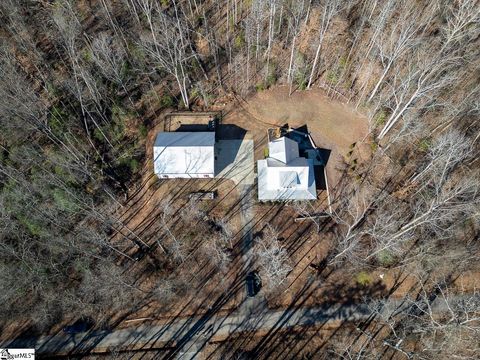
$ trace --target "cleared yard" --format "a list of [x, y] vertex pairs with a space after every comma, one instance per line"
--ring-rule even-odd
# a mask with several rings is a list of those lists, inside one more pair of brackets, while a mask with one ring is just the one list
[[[192, 259], [160, 272], [146, 259], [133, 265], [132, 270], [141, 276], [140, 282], [145, 290], [153, 289], [159, 278], [165, 278], [170, 270], [172, 276], [180, 276], [188, 281], [192, 268], [198, 269], [191, 288], [175, 300], [177, 304], [167, 309], [155, 300], [131, 317], [144, 316], [155, 317], [176, 315], [184, 316], [201, 313], [223, 296], [225, 290], [229, 289], [229, 298], [223, 300], [219, 310], [231, 309], [245, 301], [243, 281], [246, 264], [250, 263], [250, 255], [245, 258], [244, 244], [251, 242], [252, 234], [261, 233], [267, 223], [274, 225], [279, 231], [292, 260], [293, 269], [281, 294], [260, 294], [256, 300], [262, 302], [266, 295], [269, 305], [275, 307], [287, 306], [314, 275], [308, 265], [324, 258], [328, 250], [329, 234], [317, 234], [311, 222], [294, 223], [295, 211], [280, 204], [259, 204], [256, 200], [256, 188], [247, 196], [243, 193], [256, 182], [254, 160], [264, 158], [264, 149], [267, 145], [267, 129], [287, 123], [292, 127], [306, 126], [318, 146], [332, 151], [327, 165], [330, 186], [339, 177], [342, 161], [351, 148], [351, 144], [360, 141], [367, 136], [367, 120], [345, 105], [326, 98], [320, 90], [298, 92], [289, 97], [286, 89], [281, 87], [256, 94], [246, 101], [239, 100], [228, 102], [222, 108], [222, 121], [217, 130], [215, 179], [179, 179], [159, 180], [153, 175], [152, 148], [156, 134], [161, 130], [202, 131], [214, 113], [162, 115], [155, 120], [154, 125], [146, 140], [146, 160], [137, 186], [131, 189], [130, 195], [123, 207], [118, 209], [118, 217], [132, 230], [150, 245], [165, 237], [161, 224], [162, 214], [161, 204], [167, 198], [172, 197], [172, 227], [178, 237], [201, 243], [210, 240], [184, 226], [175, 226], [177, 216], [188, 201], [188, 194], [197, 191], [218, 191], [216, 200], [203, 201], [199, 205], [211, 222], [222, 221], [227, 223], [233, 233], [232, 242], [233, 261], [222, 271], [202, 264], [205, 254], [200, 247]], [[317, 209], [326, 209], [325, 192], [320, 191], [318, 200], [311, 204]], [[120, 237], [116, 237], [116, 246], [129, 245], [132, 256], [136, 248]], [[158, 248], [153, 255], [162, 262], [169, 261]], [[309, 303], [325, 301], [321, 297], [311, 296]]]
[[267, 146], [266, 129], [275, 126], [280, 126], [287, 123], [292, 127], [298, 127], [306, 125], [318, 147], [331, 150], [330, 158], [327, 164], [327, 171], [329, 175], [329, 185], [334, 186], [340, 178], [340, 172], [336, 169], [341, 167], [344, 158], [351, 149], [352, 144], [357, 143], [357, 147], [368, 135], [368, 121], [364, 116], [357, 112], [350, 106], [328, 98], [322, 90], [316, 89], [296, 92], [289, 96], [287, 87], [277, 87], [260, 92], [245, 101], [241, 101], [241, 106], [232, 106], [227, 112], [224, 123], [231, 123], [244, 128], [251, 132], [254, 137], [256, 150], [255, 159], [263, 158], [263, 149]]

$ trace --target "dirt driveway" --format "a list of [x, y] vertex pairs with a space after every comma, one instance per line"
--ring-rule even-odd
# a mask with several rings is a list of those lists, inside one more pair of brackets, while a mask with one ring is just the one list
[[249, 139], [238, 140], [232, 139], [234, 140], [218, 140], [215, 145], [215, 176], [219, 178], [224, 178], [232, 180], [236, 184], [252, 185], [255, 179], [254, 170], [254, 160], [253, 153], [254, 147], [253, 140]]

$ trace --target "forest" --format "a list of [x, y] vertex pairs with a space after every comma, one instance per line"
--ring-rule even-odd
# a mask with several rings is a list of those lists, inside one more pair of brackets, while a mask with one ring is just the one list
[[[206, 258], [217, 276], [227, 273], [239, 237], [228, 220], [210, 216], [210, 212], [190, 200], [179, 210], [171, 205], [173, 199], [165, 198], [158, 206], [157, 239], [140, 232], [120, 215], [152, 169], [145, 149], [156, 120], [172, 111], [209, 111], [224, 103], [241, 101], [278, 87], [285, 87], [292, 96], [317, 90], [362, 114], [368, 120], [367, 159], [357, 163], [355, 144], [344, 158], [341, 181], [332, 190], [333, 206], [327, 209], [321, 204], [307, 203], [276, 205], [284, 210], [303, 215], [327, 210], [330, 216], [315, 220], [301, 236], [315, 240], [320, 232], [328, 232], [329, 252], [314, 265], [330, 272], [356, 273], [360, 283], [372, 283], [367, 274], [393, 272], [407, 277], [413, 286], [401, 294], [402, 307], [391, 308], [388, 297], [397, 290], [397, 285], [368, 302], [373, 315], [366, 321], [332, 334], [319, 353], [305, 346], [303, 358], [376, 359], [474, 359], [480, 357], [479, 223], [480, 203], [479, 141], [480, 137], [480, 2], [476, 0], [4, 0], [0, 1], [0, 289], [0, 328], [3, 338], [20, 326], [28, 326], [33, 333], [41, 333], [74, 316], [90, 316], [105, 324], [137, 310], [153, 299], [159, 308], [195, 294], [204, 282], [194, 276]], [[288, 277], [294, 266], [277, 228], [264, 223], [264, 251], [258, 251], [260, 267], [266, 270], [272, 295], [294, 280]], [[229, 358], [249, 358], [245, 345], [232, 342]], [[130, 267], [148, 260], [135, 258], [136, 252], [149, 252], [147, 270], [130, 271]], [[433, 297], [444, 299], [444, 309], [431, 306]], [[192, 250], [198, 239], [207, 239], [199, 250]], [[149, 283], [138, 280], [148, 272]], [[323, 269], [317, 280], [322, 283]]]

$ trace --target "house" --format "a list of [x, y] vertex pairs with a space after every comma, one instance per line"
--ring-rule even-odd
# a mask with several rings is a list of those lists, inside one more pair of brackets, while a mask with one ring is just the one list
[[299, 156], [299, 150], [298, 143], [291, 139], [286, 137], [281, 137], [269, 142], [269, 158], [257, 161], [258, 181], [258, 197], [260, 201], [275, 200], [312, 200], [317, 198], [314, 172], [313, 167], [313, 160]]
[[153, 153], [154, 159], [154, 171], [157, 176], [161, 178], [213, 178], [215, 158], [214, 152], [215, 138], [215, 132], [160, 132], [157, 136], [154, 145]]

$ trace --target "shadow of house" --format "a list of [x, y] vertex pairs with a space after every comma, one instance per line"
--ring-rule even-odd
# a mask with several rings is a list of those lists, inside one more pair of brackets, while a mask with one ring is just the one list
[[215, 177], [219, 174], [231, 164], [233, 164], [237, 158], [244, 138], [246, 134], [246, 130], [233, 124], [220, 124], [215, 125], [216, 134], [215, 155]]
[[174, 131], [179, 132], [202, 132], [215, 131], [216, 136], [216, 140], [243, 140], [246, 134], [246, 130], [234, 124], [222, 124], [221, 119], [217, 118], [213, 118], [204, 124], [189, 124], [181, 123], [179, 127]]
[[236, 125], [232, 124], [223, 124], [219, 123], [218, 125], [217, 123], [216, 130], [217, 140], [243, 140], [245, 136], [247, 131], [244, 129]]
[[175, 132], [205, 132], [212, 131], [211, 125], [210, 127], [209, 124], [181, 124]]

